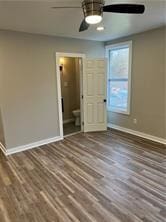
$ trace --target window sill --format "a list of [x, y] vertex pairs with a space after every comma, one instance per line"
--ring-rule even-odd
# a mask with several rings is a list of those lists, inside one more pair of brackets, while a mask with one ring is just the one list
[[113, 109], [107, 108], [107, 111], [110, 112], [120, 114], [126, 115], [130, 115], [130, 111], [126, 111]]

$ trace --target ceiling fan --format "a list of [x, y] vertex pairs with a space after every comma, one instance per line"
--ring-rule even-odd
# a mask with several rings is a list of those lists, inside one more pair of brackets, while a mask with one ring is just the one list
[[100, 23], [102, 20], [103, 16], [103, 12], [119, 13], [134, 14], [143, 14], [145, 10], [145, 6], [140, 4], [119, 4], [105, 5], [105, 1], [103, 0], [83, 0], [82, 2], [82, 6], [75, 6], [57, 7], [53, 7], [51, 8], [58, 9], [62, 9], [79, 8], [83, 8], [84, 18], [80, 26], [79, 31], [80, 32], [84, 31], [88, 29], [90, 25]]

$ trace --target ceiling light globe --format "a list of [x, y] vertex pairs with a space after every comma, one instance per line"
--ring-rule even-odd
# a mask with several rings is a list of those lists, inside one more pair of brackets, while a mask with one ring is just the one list
[[102, 20], [102, 16], [100, 15], [90, 15], [86, 17], [85, 20], [88, 24], [97, 24], [101, 22]]
[[98, 31], [104, 31], [105, 28], [102, 26], [100, 26], [95, 29]]

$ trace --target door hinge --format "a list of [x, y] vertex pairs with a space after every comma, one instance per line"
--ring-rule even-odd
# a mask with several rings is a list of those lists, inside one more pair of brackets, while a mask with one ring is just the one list
[[83, 94], [82, 97], [81, 95], [82, 99], [84, 98]]
[[84, 122], [82, 122], [83, 127], [84, 126]]

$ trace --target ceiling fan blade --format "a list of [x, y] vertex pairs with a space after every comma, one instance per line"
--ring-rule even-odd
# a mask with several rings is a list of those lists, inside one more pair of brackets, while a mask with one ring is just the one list
[[143, 14], [145, 10], [145, 6], [144, 5], [136, 4], [115, 4], [111, 5], [107, 5], [103, 7], [103, 11], [106, 12], [120, 13], [135, 14]]
[[69, 9], [80, 8], [82, 7], [76, 6], [63, 6], [57, 7], [59, 6], [55, 7], [52, 7], [52, 9]]
[[84, 19], [81, 24], [79, 29], [79, 33], [80, 32], [84, 31], [88, 29], [90, 25], [87, 23], [86, 23], [85, 19]]

